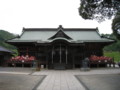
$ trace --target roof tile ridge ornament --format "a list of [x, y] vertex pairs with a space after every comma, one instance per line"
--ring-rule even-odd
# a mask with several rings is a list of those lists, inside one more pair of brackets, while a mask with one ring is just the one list
[[25, 27], [23, 27], [22, 32], [26, 31], [25, 30]]
[[23, 27], [22, 32], [17, 38], [20, 38], [22, 36], [26, 29], [27, 28]]
[[99, 30], [98, 27], [96, 27], [96, 30], [99, 34]]
[[99, 31], [98, 27], [96, 27], [96, 31], [97, 33], [100, 37], [101, 39], [101, 35]]
[[59, 24], [58, 31], [62, 30], [63, 32], [63, 27], [64, 26], [60, 25]]

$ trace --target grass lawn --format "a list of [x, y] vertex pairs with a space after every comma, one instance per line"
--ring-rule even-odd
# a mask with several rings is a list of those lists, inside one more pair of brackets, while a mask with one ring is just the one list
[[116, 62], [120, 61], [120, 52], [116, 52], [118, 51], [114, 52], [104, 52], [104, 56], [111, 57], [113, 58], [114, 57], [115, 62]]

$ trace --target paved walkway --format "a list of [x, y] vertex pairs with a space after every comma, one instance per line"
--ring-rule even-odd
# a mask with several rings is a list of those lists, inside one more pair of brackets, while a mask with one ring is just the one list
[[99, 74], [117, 74], [119, 73], [120, 75], [120, 68], [113, 68], [115, 69], [109, 68], [110, 69], [106, 68], [108, 69], [92, 69], [92, 70], [85, 72], [79, 70], [81, 69], [71, 70], [41, 70], [40, 72], [36, 72], [31, 75], [47, 75], [45, 79], [43, 81], [38, 87], [37, 90], [85, 90], [85, 89], [82, 85], [76, 78], [74, 75], [84, 75]]

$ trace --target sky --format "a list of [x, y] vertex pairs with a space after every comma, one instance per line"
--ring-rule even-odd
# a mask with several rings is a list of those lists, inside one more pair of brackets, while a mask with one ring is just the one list
[[62, 25], [64, 29], [65, 28], [94, 28], [98, 27], [100, 33], [112, 33], [111, 26], [111, 20], [108, 20], [104, 22], [100, 23], [94, 20], [86, 20], [82, 19], [80, 15], [79, 14], [78, 9], [80, 5], [80, 0], [0, 0], [0, 29], [8, 31], [15, 34], [21, 34], [22, 32], [23, 27], [26, 28], [56, 28], [60, 25]]

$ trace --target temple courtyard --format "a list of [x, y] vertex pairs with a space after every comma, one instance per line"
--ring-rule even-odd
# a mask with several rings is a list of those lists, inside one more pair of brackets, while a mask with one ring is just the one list
[[0, 67], [0, 90], [119, 90], [120, 86], [120, 68], [116, 67], [117, 68], [110, 67], [112, 68], [93, 68], [89, 70], [91, 71], [82, 71], [79, 69], [61, 70], [53, 70], [41, 69], [41, 71], [36, 71], [31, 68], [4, 68]]

